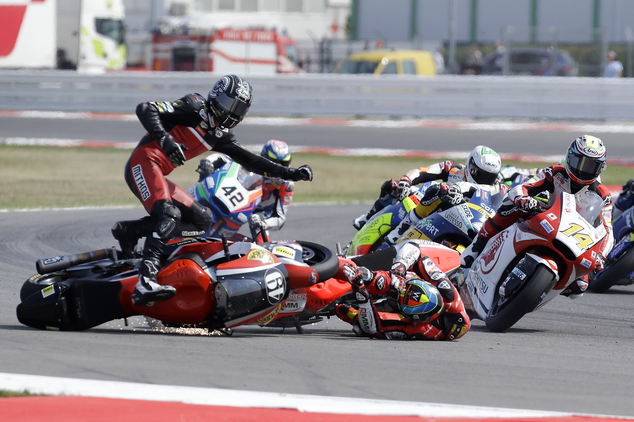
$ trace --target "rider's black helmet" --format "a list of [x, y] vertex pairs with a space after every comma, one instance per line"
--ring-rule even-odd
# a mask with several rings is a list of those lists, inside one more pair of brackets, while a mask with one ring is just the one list
[[251, 85], [240, 77], [235, 75], [225, 75], [216, 82], [214, 86], [209, 92], [207, 100], [209, 109], [221, 128], [232, 128], [242, 121], [251, 106], [252, 100], [252, 89]]

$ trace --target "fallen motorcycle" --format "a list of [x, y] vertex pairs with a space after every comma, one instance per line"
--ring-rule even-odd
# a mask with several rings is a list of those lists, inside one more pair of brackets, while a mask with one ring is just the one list
[[[19, 321], [28, 326], [41, 329], [64, 330], [85, 330], [112, 320], [141, 315], [161, 321], [166, 326], [181, 326], [223, 330], [247, 324], [266, 325], [278, 319], [300, 314], [307, 308], [316, 313], [349, 291], [349, 283], [330, 278], [339, 271], [339, 258], [324, 246], [304, 241], [272, 242], [262, 245], [246, 241], [236, 242], [221, 239], [188, 238], [171, 240], [164, 253], [157, 283], [175, 287], [177, 292], [175, 298], [138, 307], [130, 300], [138, 278], [137, 259], [126, 260], [118, 259], [119, 253], [116, 249], [103, 249], [82, 254], [61, 256], [38, 260], [36, 264], [38, 272], [24, 283], [20, 292], [21, 301], [16, 310]], [[302, 294], [306, 295], [304, 306], [291, 306]], [[310, 289], [318, 286], [318, 300], [311, 296]]]
[[506, 331], [527, 314], [543, 306], [557, 296], [573, 281], [594, 271], [597, 255], [610, 239], [601, 214], [603, 202], [600, 196], [593, 192], [585, 192], [574, 195], [562, 192], [549, 209], [512, 225], [492, 238], [470, 268], [454, 274], [451, 278], [459, 290], [470, 317], [483, 320], [489, 330], [496, 332]]

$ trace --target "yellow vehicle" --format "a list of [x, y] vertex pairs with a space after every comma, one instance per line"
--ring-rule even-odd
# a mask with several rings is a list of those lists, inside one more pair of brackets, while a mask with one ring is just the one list
[[436, 75], [436, 66], [432, 53], [427, 51], [417, 50], [396, 50], [383, 49], [379, 50], [368, 50], [352, 54], [335, 68], [333, 73], [344, 74], [388, 74], [411, 75]]

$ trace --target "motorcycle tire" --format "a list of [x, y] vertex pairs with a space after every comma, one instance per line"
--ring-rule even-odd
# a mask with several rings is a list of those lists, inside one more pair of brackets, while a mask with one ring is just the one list
[[602, 293], [606, 291], [612, 286], [616, 285], [630, 273], [634, 267], [634, 246], [624, 253], [615, 261], [603, 270], [599, 272], [589, 279], [589, 289], [593, 292], [598, 293]]
[[31, 277], [25, 281], [20, 291], [20, 300], [23, 301], [30, 296], [35, 293], [40, 291], [44, 288], [50, 285], [60, 282], [64, 280], [64, 278], [61, 273], [53, 273], [41, 275], [42, 274], [37, 274]]
[[311, 267], [319, 275], [319, 281], [324, 281], [334, 276], [339, 271], [339, 259], [329, 248], [309, 241], [297, 240], [296, 242], [302, 246], [303, 252], [303, 261]]
[[536, 270], [531, 277], [518, 292], [515, 292], [509, 302], [500, 307], [498, 295], [496, 293], [496, 302], [487, 315], [485, 323], [487, 328], [493, 332], [505, 332], [517, 322], [526, 314], [533, 311], [540, 303], [545, 293], [549, 292], [556, 283], [556, 279], [551, 271], [540, 265]]

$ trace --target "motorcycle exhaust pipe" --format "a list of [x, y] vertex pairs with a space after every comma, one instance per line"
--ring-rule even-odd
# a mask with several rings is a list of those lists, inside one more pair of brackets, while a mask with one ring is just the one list
[[89, 252], [71, 255], [63, 255], [40, 259], [36, 261], [36, 268], [39, 274], [46, 274], [62, 270], [81, 264], [104, 259], [109, 258], [109, 257], [116, 261], [116, 251], [113, 247], [108, 249], [101, 249]]

